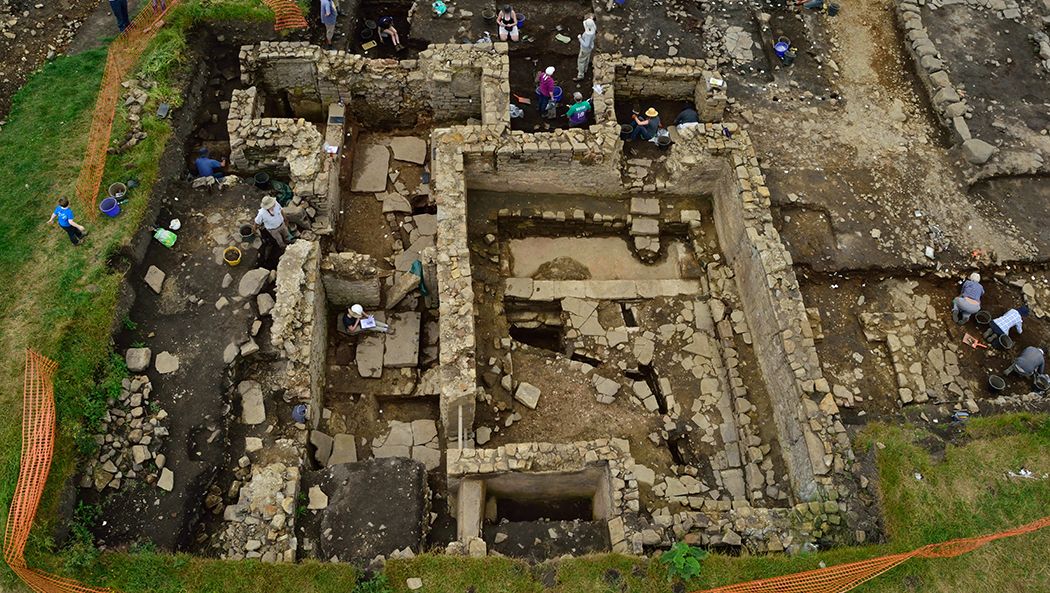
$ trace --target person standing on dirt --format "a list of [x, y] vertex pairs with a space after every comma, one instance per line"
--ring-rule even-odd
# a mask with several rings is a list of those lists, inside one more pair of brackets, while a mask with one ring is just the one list
[[537, 82], [536, 94], [538, 99], [537, 105], [540, 113], [545, 117], [550, 117], [547, 113], [549, 104], [555, 100], [554, 93], [555, 93], [556, 83], [553, 77], [555, 70], [554, 66], [549, 66], [542, 72], [538, 73], [536, 80]]
[[343, 313], [341, 321], [344, 331], [351, 334], [355, 334], [364, 331], [373, 331], [387, 333], [389, 332], [389, 325], [381, 321], [375, 320], [374, 316], [366, 314], [363, 308], [360, 304], [353, 304], [347, 311]]
[[1024, 377], [1033, 378], [1045, 372], [1045, 352], [1040, 348], [1029, 346], [1024, 349], [1021, 353], [1004, 372], [1005, 377], [1015, 372]]
[[77, 223], [74, 219], [74, 214], [67, 199], [63, 197], [59, 198], [58, 202], [47, 224], [51, 224], [57, 220], [59, 227], [66, 231], [72, 243], [77, 246], [83, 241], [84, 237], [88, 234], [85, 228]]
[[1023, 305], [1016, 309], [1010, 309], [1001, 316], [992, 320], [989, 329], [984, 333], [986, 340], [991, 341], [992, 337], [1008, 336], [1011, 330], [1016, 328], [1019, 335], [1023, 333], [1022, 320], [1029, 315], [1029, 309], [1027, 305]]
[[199, 177], [213, 177], [217, 180], [222, 179], [224, 175], [223, 167], [225, 166], [225, 159], [220, 161], [210, 158], [208, 148], [201, 148], [199, 152], [199, 156], [195, 161], [195, 167]]
[[959, 296], [953, 299], [952, 306], [952, 316], [954, 321], [960, 325], [965, 324], [970, 318], [974, 314], [980, 311], [981, 307], [981, 299], [985, 291], [983, 287], [980, 283], [981, 278], [979, 273], [974, 272], [962, 283]]
[[294, 241], [294, 237], [289, 229], [282, 213], [282, 209], [273, 196], [265, 196], [262, 201], [260, 209], [255, 219], [255, 225], [261, 225], [266, 230], [275, 241], [279, 247], [283, 249], [288, 244]]
[[378, 25], [381, 42], [384, 39], [390, 39], [393, 45], [395, 50], [400, 50], [403, 46], [401, 45], [399, 35], [397, 30], [394, 26], [394, 19], [390, 15], [379, 18]]
[[116, 21], [120, 31], [123, 33], [128, 27], [130, 23], [127, 0], [109, 0], [110, 9]]
[[589, 13], [584, 16], [583, 24], [584, 32], [578, 36], [580, 46], [577, 65], [578, 71], [576, 78], [573, 80], [580, 81], [584, 79], [586, 72], [590, 65], [592, 52], [595, 46], [596, 36], [596, 25], [593, 15]]
[[507, 41], [508, 37], [513, 41], [517, 42], [519, 39], [518, 16], [509, 4], [504, 6], [497, 15], [497, 21], [499, 37], [500, 41]]
[[325, 46], [331, 46], [334, 37], [337, 14], [337, 10], [332, 0], [320, 0], [320, 13], [321, 21], [325, 28]]

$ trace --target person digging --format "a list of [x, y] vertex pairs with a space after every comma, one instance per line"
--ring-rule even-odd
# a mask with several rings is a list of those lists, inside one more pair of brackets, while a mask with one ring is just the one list
[[953, 299], [952, 308], [952, 316], [954, 321], [960, 325], [965, 324], [970, 318], [974, 314], [980, 311], [981, 307], [981, 299], [985, 291], [983, 287], [980, 283], [981, 277], [979, 273], [974, 272], [961, 284], [959, 296]]
[[1024, 349], [1021, 353], [1003, 373], [1004, 377], [1016, 373], [1021, 376], [1035, 381], [1039, 376], [1045, 373], [1045, 354], [1043, 349], [1030, 346]]
[[282, 208], [273, 196], [267, 196], [262, 199], [261, 206], [254, 221], [257, 227], [261, 225], [274, 240], [280, 248], [284, 248], [295, 240], [295, 236], [290, 230], [282, 213]]
[[1022, 320], [1029, 315], [1029, 309], [1027, 305], [1023, 305], [1016, 309], [1010, 309], [1001, 316], [992, 320], [987, 331], [984, 333], [984, 339], [990, 343], [1001, 345], [1004, 343], [999, 339], [1005, 336], [1009, 337], [1011, 330], [1016, 329], [1018, 334], [1023, 333]]

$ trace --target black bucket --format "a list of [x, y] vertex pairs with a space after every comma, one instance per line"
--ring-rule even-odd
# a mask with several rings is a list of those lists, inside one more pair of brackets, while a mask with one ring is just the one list
[[633, 132], [633, 126], [629, 124], [622, 124], [620, 128], [621, 137], [629, 135]]
[[975, 321], [978, 325], [983, 326], [987, 325], [991, 322], [992, 316], [990, 312], [985, 310], [979, 310], [974, 316]]
[[662, 150], [668, 149], [672, 144], [670, 136], [658, 136], [656, 142], [657, 147]]
[[367, 41], [372, 39], [374, 35], [373, 29], [366, 28], [361, 31], [359, 35], [362, 41]]
[[1035, 376], [1034, 382], [1034, 386], [1037, 391], [1042, 392], [1046, 392], [1050, 387], [1050, 377], [1044, 374], [1040, 374]]
[[990, 391], [994, 393], [998, 393], [1005, 389], [1006, 385], [1005, 379], [997, 375], [988, 375], [988, 387]]
[[995, 343], [998, 349], [1005, 350], [1010, 350], [1014, 346], [1014, 342], [1010, 336], [1004, 334], [997, 337]]
[[245, 224], [240, 226], [239, 233], [242, 241], [251, 241], [254, 237], [254, 227], [249, 224]]
[[379, 27], [376, 21], [368, 19], [367, 18], [364, 22], [364, 24], [365, 28], [369, 30], [375, 30]]
[[270, 177], [267, 173], [263, 172], [258, 172], [254, 177], [254, 182], [257, 188], [264, 190], [270, 189]]

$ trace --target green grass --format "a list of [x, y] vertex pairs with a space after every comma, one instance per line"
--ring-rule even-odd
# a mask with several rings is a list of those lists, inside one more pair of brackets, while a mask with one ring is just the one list
[[[48, 538], [59, 487], [74, 470], [78, 444], [84, 444], [114, 387], [127, 371], [111, 356], [110, 337], [122, 274], [111, 271], [105, 262], [138, 229], [152, 184], [158, 173], [160, 156], [171, 134], [170, 123], [151, 116], [160, 100], [180, 106], [187, 55], [186, 32], [199, 22], [212, 19], [270, 20], [273, 14], [256, 0], [203, 1], [179, 5], [167, 18], [168, 24], [145, 50], [138, 71], [157, 82], [144, 109], [142, 123], [149, 137], [128, 151], [108, 157], [102, 188], [117, 180], [138, 179], [142, 187], [132, 191], [120, 217], [91, 219], [84, 206], [72, 198], [87, 137], [91, 115], [106, 59], [105, 49], [93, 50], [73, 56], [62, 56], [41, 68], [13, 98], [6, 126], [0, 132], [0, 162], [5, 163], [0, 188], [5, 201], [0, 211], [0, 287], [0, 364], [0, 405], [11, 413], [0, 415], [0, 524], [5, 522], [18, 473], [21, 441], [20, 430], [22, 391], [23, 350], [29, 346], [60, 363], [55, 383], [59, 431], [50, 479], [29, 549], [33, 553], [45, 553], [52, 549]], [[70, 197], [77, 219], [91, 232], [85, 244], [75, 249], [60, 229], [45, 224], [59, 196]], [[122, 140], [126, 125], [121, 104], [112, 138]], [[13, 575], [4, 564], [0, 571], [0, 590], [13, 583]]]

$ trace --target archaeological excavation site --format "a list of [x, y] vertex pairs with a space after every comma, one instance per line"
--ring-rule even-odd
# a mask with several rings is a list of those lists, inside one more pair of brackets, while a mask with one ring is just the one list
[[[171, 128], [153, 185], [125, 191], [145, 212], [135, 231], [107, 254], [106, 266], [122, 276], [110, 339], [128, 373], [82, 440], [57, 513], [76, 518], [91, 508], [90, 537], [101, 551], [148, 549], [222, 560], [288, 564], [316, 561], [379, 571], [385, 561], [423, 556], [509, 557], [529, 565], [597, 553], [657, 558], [680, 542], [711, 554], [793, 556], [891, 541], [874, 440], [857, 437], [872, 424], [929, 430], [941, 455], [975, 418], [1048, 411], [1049, 377], [1019, 361], [1050, 344], [1050, 235], [1046, 225], [1050, 147], [1050, 2], [1033, 0], [889, 0], [862, 4], [765, 0], [632, 2], [515, 1], [514, 41], [500, 25], [504, 6], [481, 1], [341, 0], [332, 35], [325, 30], [326, 1], [310, 6], [307, 29], [275, 32], [269, 22], [202, 21], [192, 26], [185, 90], [166, 116]], [[121, 85], [113, 156], [149, 139], [158, 86], [143, 74]], [[580, 67], [581, 34], [596, 26], [590, 60]]]

